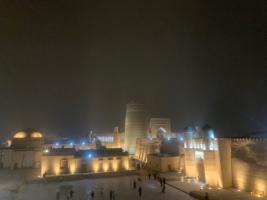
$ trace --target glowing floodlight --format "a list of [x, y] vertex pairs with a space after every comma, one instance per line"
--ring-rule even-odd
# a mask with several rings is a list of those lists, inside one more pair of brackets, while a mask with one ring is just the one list
[[49, 153], [49, 149], [45, 149], [44, 152], [45, 153]]

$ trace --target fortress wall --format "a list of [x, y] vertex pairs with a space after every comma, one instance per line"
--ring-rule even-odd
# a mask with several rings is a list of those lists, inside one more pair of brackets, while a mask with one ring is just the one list
[[197, 177], [197, 172], [195, 159], [194, 150], [189, 148], [187, 148], [183, 151], [185, 151], [185, 168], [186, 176], [191, 177]]
[[233, 187], [232, 186], [232, 172], [231, 155], [232, 155], [231, 148], [231, 140], [229, 139], [219, 139], [218, 141], [218, 145], [219, 153], [218, 151], [219, 156], [218, 165], [218, 170], [220, 173], [220, 187], [227, 188]]
[[267, 141], [263, 139], [240, 139], [232, 141], [232, 167], [233, 187], [250, 192], [254, 192], [262, 194], [263, 193], [267, 194]]
[[248, 163], [233, 157], [232, 162], [232, 170], [233, 182], [233, 186], [238, 189], [243, 190], [250, 192], [258, 190], [259, 191], [264, 191], [266, 196], [267, 192], [267, 168], [265, 167], [260, 167], [254, 164]]
[[212, 186], [218, 186], [218, 180], [220, 176], [219, 177], [216, 160], [216, 153], [213, 151], [205, 151], [204, 155], [205, 155], [204, 161], [205, 171], [205, 175], [206, 183]]

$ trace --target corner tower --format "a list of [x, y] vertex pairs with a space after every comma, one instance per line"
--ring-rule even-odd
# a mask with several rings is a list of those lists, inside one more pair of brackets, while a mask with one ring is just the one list
[[136, 139], [138, 138], [142, 138], [146, 137], [147, 131], [146, 118], [146, 114], [145, 109], [143, 104], [137, 104], [133, 102], [132, 102], [128, 104], [127, 105], [126, 113], [125, 126], [125, 150], [129, 152], [130, 154], [134, 154], [135, 153], [136, 143]]

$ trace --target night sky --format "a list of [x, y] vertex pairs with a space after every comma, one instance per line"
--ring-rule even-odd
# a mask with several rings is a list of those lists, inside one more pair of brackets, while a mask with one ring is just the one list
[[240, 135], [251, 131], [267, 129], [267, 68], [264, 64], [264, 33], [263, 0], [255, 1], [210, 1], [188, 0], [184, 1], [172, 0], [137, 1], [139, 0], [103, 1], [55, 0], [51, 1], [9, 0], [0, 0], [0, 140], [9, 137], [14, 131], [29, 127], [60, 136], [83, 136], [91, 129], [98, 131], [112, 131], [114, 126], [120, 126], [123, 131], [126, 104], [132, 100], [145, 104], [149, 115], [153, 117], [171, 117], [173, 131], [181, 131], [186, 125], [197, 125], [202, 126], [207, 123], [214, 127], [220, 135]]

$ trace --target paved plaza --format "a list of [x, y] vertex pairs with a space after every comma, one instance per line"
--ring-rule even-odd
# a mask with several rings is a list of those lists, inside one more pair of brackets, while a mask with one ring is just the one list
[[[115, 200], [133, 200], [138, 199], [138, 192], [136, 188], [134, 191], [132, 184], [133, 180], [138, 178], [135, 176], [128, 176], [126, 177], [107, 178], [95, 179], [89, 179], [76, 181], [62, 182], [45, 183], [35, 184], [27, 184], [20, 188], [15, 199], [20, 200], [51, 200], [56, 199], [56, 193], [59, 189], [61, 191], [60, 199], [67, 200], [68, 192], [59, 188], [66, 186], [73, 186], [74, 194], [73, 200], [87, 200], [91, 199], [90, 195], [91, 191], [95, 191], [95, 200], [109, 199], [109, 191], [114, 189], [115, 193]], [[161, 191], [160, 184], [153, 180], [144, 180], [141, 182], [137, 181], [137, 188], [140, 186], [142, 187], [142, 199], [147, 200], [191, 200], [195, 199], [186, 194], [178, 190], [168, 186], [166, 186], [166, 193], [163, 194]], [[103, 196], [101, 196], [101, 187], [103, 190]]]
[[247, 192], [242, 192], [235, 189], [208, 189], [200, 190], [201, 186], [203, 186], [203, 184], [199, 183], [195, 183], [189, 182], [191, 183], [186, 182], [174, 181], [170, 181], [167, 183], [171, 185], [174, 187], [179, 189], [184, 192], [189, 193], [193, 191], [195, 191], [194, 193], [199, 195], [197, 196], [201, 196], [204, 198], [205, 193], [207, 192], [209, 195], [209, 200], [267, 200], [267, 198], [259, 197], [253, 197]]
[[[27, 170], [10, 173], [7, 169], [0, 171], [1, 180], [0, 178], [0, 199], [7, 200], [56, 200], [56, 195], [57, 191], [60, 191], [60, 200], [67, 200], [67, 196], [69, 193], [68, 188], [72, 187], [75, 193], [73, 200], [91, 200], [90, 194], [93, 190], [95, 193], [95, 200], [109, 200], [109, 190], [115, 190], [115, 200], [132, 200], [139, 199], [137, 189], [133, 190], [133, 180], [137, 180], [138, 176], [125, 176], [110, 178], [87, 179], [74, 181], [52, 182], [46, 182], [29, 184], [25, 184], [25, 181], [32, 179], [34, 175], [29, 173]], [[141, 199], [148, 200], [191, 200], [195, 199], [187, 194], [194, 191], [202, 197], [206, 191], [209, 193], [209, 199], [212, 200], [266, 200], [267, 198], [262, 198], [252, 197], [247, 193], [238, 191], [233, 189], [223, 190], [225, 189], [217, 190], [208, 190], [204, 191], [199, 189], [201, 185], [198, 183], [176, 181], [176, 180], [167, 181], [166, 191], [165, 195], [161, 192], [161, 188], [159, 183], [153, 179], [149, 180], [144, 178], [144, 175], [141, 182], [137, 181], [137, 188], [141, 185], [143, 192]], [[103, 192], [103, 197], [101, 194], [101, 189]]]

